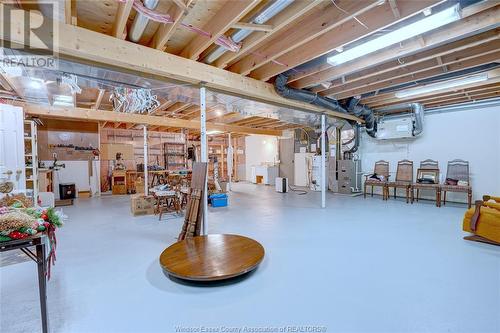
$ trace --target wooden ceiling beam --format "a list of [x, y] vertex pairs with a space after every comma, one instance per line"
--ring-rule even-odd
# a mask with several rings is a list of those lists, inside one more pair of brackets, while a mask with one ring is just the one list
[[[341, 99], [366, 93], [395, 86], [402, 84], [431, 78], [443, 74], [443, 72], [440, 66], [434, 66], [432, 68], [414, 73], [410, 73], [391, 79], [359, 87], [338, 93], [332, 93], [328, 91], [322, 92], [321, 94], [334, 96], [338, 99]], [[482, 65], [498, 61], [500, 60], [500, 51], [487, 54], [448, 64], [448, 72], [454, 72]]]
[[243, 44], [239, 52], [226, 52], [217, 59], [213, 64], [215, 66], [219, 68], [225, 68], [241, 58], [247, 54], [280, 31], [323, 2], [322, 0], [310, 0], [306, 1], [295, 1], [267, 22], [265, 22], [274, 27], [273, 31], [267, 32], [255, 32], [244, 39]]
[[189, 12], [190, 9], [194, 7], [195, 3], [195, 0], [188, 0], [185, 5], [187, 9], [184, 9], [179, 6], [172, 6], [169, 11], [169, 15], [174, 19], [174, 22], [170, 24], [162, 24], [159, 26], [152, 39], [150, 47], [160, 50], [163, 50], [168, 41], [172, 36], [183, 20]]
[[[375, 108], [382, 105], [395, 104], [400, 103], [411, 102], [416, 100], [413, 96], [405, 98], [398, 98], [392, 97], [391, 93], [388, 93], [377, 96], [370, 97], [363, 100], [367, 102], [366, 105]], [[498, 88], [498, 85], [494, 80], [493, 83], [480, 84], [470, 87], [453, 90], [456, 92], [461, 92], [465, 91], [470, 92], [474, 92], [481, 91], [487, 89], [494, 88]], [[418, 98], [418, 100], [429, 98], [439, 97], [446, 96], [450, 94], [450, 92], [440, 92], [442, 93], [437, 93]]]
[[[275, 92], [273, 85], [236, 74], [225, 70], [170, 54], [145, 46], [133, 43], [76, 26], [68, 25], [61, 22], [55, 22], [59, 31], [58, 46], [58, 54], [61, 59], [67, 59], [71, 61], [81, 61], [91, 65], [104, 66], [111, 66], [115, 69], [168, 82], [174, 82], [198, 86], [203, 84], [207, 88], [234, 96], [239, 96], [247, 99], [302, 111], [325, 114], [332, 117], [352, 120], [363, 124], [361, 119], [352, 115], [329, 110], [303, 102], [284, 98]], [[38, 32], [40, 38], [25, 39], [24, 24], [20, 17], [25, 14], [19, 10], [14, 13], [20, 19], [12, 19], [6, 22], [4, 17], [0, 17], [0, 25], [10, 28], [11, 34], [4, 34], [0, 35], [1, 40], [32, 48], [42, 48], [46, 47], [42, 40], [52, 40], [47, 29]], [[40, 14], [31, 10], [32, 20], [37, 21]], [[0, 9], [3, 9], [4, 4], [0, 4]], [[47, 17], [43, 19], [50, 21]]]
[[[482, 64], [497, 60], [498, 52], [494, 52], [500, 49], [500, 39], [486, 44], [470, 48], [459, 52], [440, 57], [440, 61], [436, 58], [387, 72], [360, 80], [336, 86], [318, 91], [321, 95], [333, 95], [340, 96], [344, 93], [352, 91], [360, 92], [358, 91], [369, 92], [388, 87], [399, 83], [398, 78], [408, 78], [412, 81], [421, 78], [416, 74], [425, 73], [437, 73], [438, 75], [443, 73], [442, 67], [447, 66], [446, 72], [450, 71], [449, 65], [457, 64], [456, 66], [452, 66], [451, 69], [459, 70], [468, 67]], [[474, 59], [476, 61], [466, 61]], [[438, 69], [435, 71], [430, 71], [433, 69]]]
[[[494, 84], [498, 84], [500, 81], [500, 69], [495, 69], [484, 72], [488, 77], [486, 81], [478, 82], [460, 86], [424, 93], [417, 95], [412, 96], [409, 100], [415, 100], [423, 96], [429, 96], [452, 91], [461, 91], [459, 90], [480, 86]], [[362, 99], [361, 102], [363, 104], [372, 105], [376, 101], [385, 102], [398, 101], [402, 103], [404, 102], [404, 99], [397, 98], [395, 94], [396, 94], [397, 90], [393, 92], [387, 93], [376, 96], [367, 97]], [[405, 88], [398, 91], [406, 90], [410, 88]], [[412, 88], [419, 87], [422, 85], [411, 87]], [[476, 74], [470, 74], [473, 75], [478, 75]]]
[[97, 110], [98, 109], [100, 108], [104, 95], [106, 91], [105, 89], [99, 89], [97, 97], [95, 102], [92, 108]]
[[255, 69], [274, 60], [284, 54], [298, 48], [323, 34], [336, 28], [349, 21], [354, 17], [366, 12], [378, 5], [379, 0], [365, 1], [337, 0], [339, 8], [340, 7], [353, 14], [347, 15], [331, 4], [325, 7], [319, 7], [287, 29], [278, 34], [271, 40], [262, 45], [251, 54], [229, 67], [228, 70], [241, 74], [246, 75]]
[[[498, 26], [500, 22], [500, 6], [496, 6], [464, 17], [465, 10], [461, 11], [463, 17], [460, 21], [452, 23], [440, 29], [426, 33], [422, 36], [423, 40], [419, 38], [414, 38], [409, 40], [373, 53], [368, 57], [363, 57], [353, 61], [333, 67], [327, 63], [320, 64], [290, 75], [289, 80], [289, 84], [295, 88], [302, 88], [337, 78], [385, 63], [392, 60], [397, 61], [397, 58], [406, 63], [414, 61], [419, 58], [419, 52], [424, 57], [433, 51], [426, 50], [438, 47], [442, 52], [443, 48], [439, 46], [452, 40], [458, 39], [462, 37], [477, 34], [483, 31], [492, 29]], [[454, 43], [458, 48], [459, 42]], [[467, 13], [474, 13], [468, 10]]]
[[197, 60], [200, 54], [213, 43], [214, 43], [216, 39], [230, 29], [232, 25], [240, 20], [244, 16], [262, 0], [243, 0], [233, 1], [229, 0], [225, 5], [202, 29], [204, 31], [210, 33], [210, 37], [202, 35], [198, 35], [181, 51], [180, 56], [194, 60]]
[[118, 2], [118, 8], [114, 24], [113, 26], [112, 35], [117, 38], [124, 39], [125, 35], [124, 31], [125, 31], [126, 24], [132, 8], [134, 0], [127, 0], [124, 2]]
[[[100, 121], [127, 123], [140, 124], [151, 126], [166, 126], [179, 128], [200, 129], [200, 122], [173, 118], [151, 116], [138, 114], [124, 113], [120, 113], [112, 111], [107, 111], [76, 108], [63, 108], [49, 107], [41, 105], [29, 104], [22, 104], [24, 110], [26, 114], [41, 116], [48, 118], [68, 119], [77, 120], [102, 122]], [[259, 134], [266, 135], [281, 136], [281, 131], [276, 130], [253, 128], [228, 124], [216, 123], [209, 122], [206, 126], [208, 130], [215, 130], [223, 132], [229, 132], [249, 134]]]
[[259, 31], [270, 32], [275, 28], [271, 25], [263, 24], [259, 24], [242, 22], [238, 22], [233, 24], [231, 28], [236, 29], [242, 29], [246, 30]]
[[[421, 0], [417, 1], [404, 1], [399, 4], [399, 8], [401, 15], [401, 20], [394, 19], [390, 6], [386, 3], [361, 14], [356, 16], [365, 25], [361, 25], [358, 21], [352, 19], [337, 26], [333, 29], [302, 45], [298, 48], [292, 50], [275, 59], [275, 62], [270, 62], [252, 71], [249, 76], [261, 80], [266, 81], [272, 77], [328, 53], [337, 48], [342, 47], [354, 41], [372, 34], [402, 20], [417, 14], [423, 10], [441, 2], [440, 0]], [[359, 3], [357, 0], [353, 3]], [[369, 27], [367, 30], [365, 26]]]

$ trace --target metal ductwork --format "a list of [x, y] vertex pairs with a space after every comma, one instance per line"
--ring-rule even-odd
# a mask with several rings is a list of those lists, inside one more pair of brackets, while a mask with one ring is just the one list
[[[331, 110], [344, 113], [351, 113], [361, 118], [365, 121], [366, 130], [369, 135], [376, 138], [376, 133], [377, 127], [373, 111], [369, 108], [363, 105], [359, 105], [359, 98], [352, 98], [347, 105], [347, 109], [341, 106], [336, 99], [325, 97], [309, 91], [301, 89], [295, 89], [286, 85], [288, 78], [285, 74], [281, 74], [276, 77], [275, 84], [275, 89], [277, 93], [283, 97], [296, 100], [302, 101], [321, 107]], [[352, 124], [355, 126], [360, 126]]]
[[[134, 42], [138, 42], [142, 36], [150, 19], [141, 13], [137, 12], [133, 22], [130, 28], [128, 37], [130, 41]], [[159, 0], [144, 0], [143, 3], [146, 8], [153, 10], [158, 6]]]
[[384, 114], [392, 113], [397, 111], [408, 110], [412, 111], [414, 117], [412, 135], [416, 136], [420, 135], [423, 131], [424, 115], [424, 108], [422, 104], [418, 103], [402, 103], [404, 104], [399, 104], [383, 108], [377, 110], [377, 113]]
[[341, 106], [340, 105], [337, 100], [330, 98], [324, 97], [312, 92], [305, 90], [292, 88], [286, 85], [288, 78], [285, 74], [281, 74], [277, 76], [274, 84], [276, 92], [280, 95], [285, 98], [306, 102], [323, 108], [344, 113], [348, 111]]
[[374, 114], [372, 109], [364, 105], [359, 104], [360, 96], [357, 96], [350, 99], [347, 105], [348, 112], [353, 114], [358, 117], [362, 118], [365, 122], [365, 125], [367, 134], [374, 138], [376, 137], [377, 125]]

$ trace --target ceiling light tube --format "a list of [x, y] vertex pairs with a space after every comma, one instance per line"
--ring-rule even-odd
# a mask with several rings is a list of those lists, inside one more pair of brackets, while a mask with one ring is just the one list
[[425, 85], [421, 87], [409, 89], [401, 91], [396, 92], [395, 95], [399, 99], [428, 93], [451, 88], [463, 86], [469, 84], [480, 82], [484, 81], [488, 79], [488, 76], [485, 72], [484, 74], [476, 75], [460, 79], [451, 80], [443, 82], [433, 84]]
[[460, 19], [459, 4], [455, 5], [437, 13], [405, 26], [396, 30], [357, 46], [327, 58], [327, 62], [334, 66], [341, 64], [366, 55], [392, 45], [443, 26], [447, 24], [451, 23]]

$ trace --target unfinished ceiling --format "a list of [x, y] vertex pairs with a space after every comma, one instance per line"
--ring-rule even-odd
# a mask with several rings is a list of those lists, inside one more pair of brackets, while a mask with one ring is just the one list
[[[253, 0], [122, 0], [88, 1], [75, 0], [62, 2], [65, 23], [139, 44], [265, 82], [272, 82], [277, 74], [286, 73], [290, 87], [311, 91], [341, 100], [360, 95], [363, 103], [374, 108], [410, 101], [420, 102], [429, 108], [498, 97], [500, 93], [500, 74], [497, 67], [500, 57], [500, 5], [498, 1], [452, 0], [424, 0], [414, 1], [392, 0], [333, 0], [329, 1]], [[331, 65], [327, 59], [431, 15], [456, 5], [460, 6], [458, 19], [435, 29], [337, 65]], [[191, 119], [199, 118], [199, 107], [191, 103], [162, 99], [156, 114]], [[75, 106], [109, 109], [109, 92], [104, 89], [88, 88], [75, 97]], [[473, 83], [428, 91], [401, 98], [399, 92], [457, 79], [469, 77], [483, 73], [483, 78]], [[287, 128], [287, 123], [257, 119], [254, 125], [265, 128]], [[219, 115], [226, 122], [253, 124], [231, 113]], [[17, 1], [23, 9], [34, 8], [29, 2]]]

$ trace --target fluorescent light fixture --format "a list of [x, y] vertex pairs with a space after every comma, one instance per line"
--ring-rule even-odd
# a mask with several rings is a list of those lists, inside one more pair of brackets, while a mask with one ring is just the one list
[[212, 131], [207, 131], [206, 133], [207, 135], [211, 135], [223, 133], [222, 131], [214, 130], [210, 130]]
[[463, 86], [465, 85], [484, 81], [488, 79], [488, 76], [485, 72], [484, 74], [476, 75], [460, 79], [452, 80], [447, 81], [433, 84], [425, 85], [421, 87], [400, 91], [396, 92], [395, 95], [398, 98], [404, 98], [436, 91], [441, 90], [457, 87]]
[[435, 29], [458, 20], [460, 19], [459, 4], [453, 6], [435, 14], [424, 18], [416, 22], [412, 23], [394, 31], [347, 50], [344, 50], [343, 52], [327, 58], [327, 62], [333, 66], [341, 64], [366, 55], [402, 41], [416, 36]]

